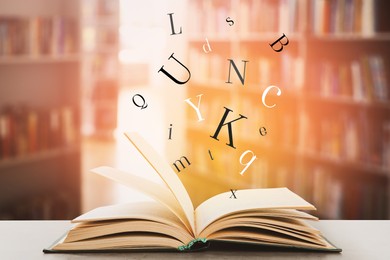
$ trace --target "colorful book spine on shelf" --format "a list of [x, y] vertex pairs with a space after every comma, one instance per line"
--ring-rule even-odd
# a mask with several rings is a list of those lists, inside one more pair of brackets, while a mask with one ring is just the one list
[[75, 53], [77, 48], [78, 34], [76, 21], [73, 19], [61, 17], [38, 17], [26, 18], [4, 17], [0, 17], [0, 56], [11, 55], [29, 55], [33, 56], [40, 55], [53, 55]]
[[376, 13], [377, 9], [375, 0], [315, 0], [311, 2], [312, 32], [317, 35], [330, 34], [353, 33], [365, 36], [372, 36], [376, 30]]
[[374, 55], [369, 57], [368, 64], [369, 62], [369, 68], [371, 72], [372, 80], [373, 85], [374, 99], [382, 101], [386, 101], [388, 97], [388, 88], [386, 78], [384, 61], [382, 57], [378, 55]]
[[383, 124], [383, 165], [385, 168], [386, 169], [390, 169], [390, 122], [388, 121]]
[[11, 141], [10, 143], [11, 135], [11, 121], [9, 116], [4, 112], [0, 113], [0, 143], [1, 147], [0, 154], [1, 158], [7, 158], [11, 156]]

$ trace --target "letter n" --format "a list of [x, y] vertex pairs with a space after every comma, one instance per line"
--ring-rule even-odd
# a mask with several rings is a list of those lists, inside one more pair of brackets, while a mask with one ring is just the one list
[[234, 112], [228, 108], [224, 107], [225, 108], [225, 112], [215, 132], [213, 136], [209, 136], [219, 141], [218, 136], [220, 131], [223, 126], [227, 125], [228, 129], [229, 141], [230, 142], [226, 144], [229, 146], [230, 146], [235, 149], [236, 148], [233, 143], [232, 125], [230, 125], [234, 122], [239, 120], [243, 118], [247, 119], [248, 118], [240, 114], [239, 113], [240, 117], [225, 123], [225, 121], [229, 113], [230, 112]]
[[244, 84], [245, 79], [246, 63], [249, 61], [242, 60], [243, 63], [244, 61], [244, 66], [243, 77], [234, 62], [233, 60], [229, 59], [227, 60], [230, 61], [229, 68], [228, 81], [224, 83], [228, 83], [232, 84], [231, 80], [230, 82], [230, 75], [232, 65], [233, 67], [233, 68], [238, 76], [243, 86]]
[[188, 79], [184, 81], [180, 81], [178, 80], [169, 73], [164, 69], [164, 65], [162, 66], [158, 72], [162, 72], [176, 83], [179, 84], [184, 84], [190, 80], [191, 74], [188, 68], [185, 66], [179, 61], [174, 57], [173, 58], [174, 53], [172, 53], [170, 57], [169, 56], [168, 61], [171, 57], [172, 58], [177, 62], [183, 67], [187, 70], [188, 74]]
[[189, 160], [188, 160], [186, 156], [182, 156], [180, 159], [176, 160], [173, 164], [179, 173], [180, 171], [180, 169], [177, 165], [177, 163], [180, 163], [183, 168], [184, 170], [185, 168], [185, 166], [182, 161], [183, 157], [185, 159], [188, 165], [190, 165], [191, 164]]

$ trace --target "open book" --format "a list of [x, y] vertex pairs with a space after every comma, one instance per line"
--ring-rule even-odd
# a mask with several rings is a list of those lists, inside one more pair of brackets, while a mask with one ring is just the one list
[[275, 246], [337, 252], [341, 251], [322, 237], [320, 231], [306, 224], [304, 220], [318, 220], [317, 218], [298, 210], [315, 210], [315, 207], [286, 188], [258, 189], [235, 190], [234, 197], [231, 191], [217, 195], [205, 201], [195, 209], [185, 188], [176, 174], [172, 169], [142, 137], [135, 133], [125, 134], [132, 143], [164, 181], [165, 185], [159, 185], [146, 179], [109, 167], [99, 167], [91, 171], [142, 192], [155, 200], [153, 201], [116, 205], [97, 208], [78, 217], [73, 220], [74, 226], [61, 238], [43, 252], [81, 252], [143, 250], [172, 250], [183, 251], [199, 249], [219, 244], [231, 245], [236, 243], [254, 246]]

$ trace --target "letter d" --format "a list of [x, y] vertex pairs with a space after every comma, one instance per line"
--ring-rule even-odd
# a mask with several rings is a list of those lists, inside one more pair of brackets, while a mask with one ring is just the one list
[[205, 53], [208, 53], [212, 51], [211, 48], [210, 44], [209, 43], [207, 37], [206, 39], [206, 43], [203, 44], [203, 49]]

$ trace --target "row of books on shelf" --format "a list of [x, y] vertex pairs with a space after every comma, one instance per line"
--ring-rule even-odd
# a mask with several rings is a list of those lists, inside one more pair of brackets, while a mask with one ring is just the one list
[[321, 219], [382, 219], [387, 218], [387, 214], [388, 206], [386, 202], [388, 197], [387, 190], [387, 183], [374, 178], [369, 180], [360, 179], [353, 175], [347, 177], [342, 172], [338, 172], [332, 169], [316, 165], [313, 165], [288, 173], [286, 169], [284, 174], [288, 174], [287, 178], [292, 179], [286, 184], [293, 182], [291, 189], [315, 205], [317, 209], [317, 213]]
[[254, 188], [287, 187], [315, 205], [317, 209], [316, 215], [326, 219], [382, 219], [387, 217], [387, 182], [379, 181], [375, 178], [363, 181], [354, 175], [346, 175], [326, 167], [317, 165], [308, 165], [301, 167], [297, 164], [280, 160], [278, 161], [259, 155], [257, 151], [253, 152], [258, 156], [253, 163], [246, 170], [242, 176], [240, 172], [244, 166], [239, 163], [239, 156], [234, 155], [221, 151], [213, 147], [212, 151], [214, 160], [211, 160], [208, 153], [209, 146], [200, 142], [190, 144], [188, 153], [191, 157], [192, 167], [197, 167], [196, 174], [213, 180], [210, 183], [216, 182], [228, 188], [234, 189], [245, 188]]
[[88, 17], [92, 17], [99, 16], [99, 17], [106, 16], [118, 16], [119, 14], [118, 12], [119, 8], [119, 0], [82, 0], [82, 12], [84, 16]]
[[390, 169], [390, 122], [386, 121], [379, 123], [372, 122], [363, 115], [354, 116], [347, 113], [343, 113], [330, 117], [321, 117], [321, 119], [314, 115], [311, 117], [304, 113], [299, 115], [298, 144], [298, 150], [303, 153], [329, 159], [338, 162], [345, 162], [360, 163], [377, 166], [386, 169]]
[[200, 35], [209, 34], [226, 36], [230, 34], [228, 23], [231, 27], [236, 22], [241, 36], [246, 36], [252, 33], [285, 32], [283, 33], [297, 32], [300, 25], [299, 16], [300, 6], [297, 0], [280, 0], [276, 1], [272, 0], [242, 0], [237, 2], [215, 1], [190, 1], [189, 4], [190, 15], [195, 19], [189, 19], [189, 24], [190, 32], [196, 35]]
[[[304, 62], [302, 58], [285, 53], [281, 54], [279, 59], [264, 56], [250, 55], [246, 48], [242, 48], [240, 51], [242, 59], [233, 60], [243, 77], [245, 86], [253, 87], [260, 91], [260, 87], [266, 87], [272, 85], [277, 85], [283, 90], [302, 89], [304, 78]], [[194, 46], [189, 49], [189, 67], [194, 78], [201, 82], [211, 81], [220, 86], [226, 88], [231, 85], [224, 84], [228, 81], [229, 74], [230, 57], [213, 52], [205, 55], [199, 46]], [[238, 78], [237, 79], [235, 73], [232, 69], [230, 73], [231, 82], [241, 85], [242, 84]], [[242, 60], [247, 60], [244, 71], [244, 63]]]
[[378, 16], [377, 12], [378, 10], [377, 5], [379, 1], [371, 0], [315, 0], [312, 4], [311, 13], [312, 23], [312, 32], [319, 35], [324, 34], [356, 33], [365, 36], [369, 36], [374, 34], [376, 30], [376, 19]]
[[[292, 111], [286, 111], [279, 115], [260, 109], [253, 109], [257, 105], [255, 99], [248, 98], [239, 103], [237, 112], [249, 118], [234, 126], [234, 138], [236, 143], [246, 144], [257, 149], [270, 149], [275, 152], [288, 153], [299, 153], [303, 156], [316, 157], [323, 160], [337, 163], [343, 161], [359, 164], [367, 165], [367, 168], [390, 169], [390, 121], [380, 122], [369, 120], [366, 115], [359, 113], [338, 113], [337, 115], [327, 116], [310, 115], [306, 113], [300, 113], [296, 121]], [[225, 110], [223, 106], [227, 105], [226, 100], [222, 96], [211, 101], [206, 99], [202, 100], [202, 113], [209, 115], [205, 122], [189, 124], [188, 131], [195, 135], [206, 138], [213, 134]], [[261, 136], [259, 130], [263, 126], [267, 132], [266, 136]], [[187, 118], [194, 118], [193, 111], [189, 110]], [[221, 138], [227, 138], [222, 135], [226, 132], [221, 132]]]
[[[240, 36], [247, 36], [254, 33], [269, 33], [282, 32], [287, 34], [302, 31], [301, 21], [300, 17], [304, 17], [303, 13], [304, 9], [301, 1], [293, 0], [242, 0], [237, 2], [213, 1], [190, 1], [190, 5], [189, 9], [196, 19], [190, 19], [189, 24], [190, 31], [196, 35], [203, 35], [208, 34], [228, 36], [229, 32], [227, 25], [227, 16], [237, 24]], [[315, 0], [309, 2], [310, 21], [309, 25], [313, 34], [317, 35], [328, 34], [352, 33], [364, 36], [371, 36], [379, 29], [378, 13], [380, 10], [380, 1], [376, 0]], [[233, 25], [230, 21], [229, 25]]]
[[[249, 92], [238, 97], [231, 97], [227, 94], [210, 97], [205, 90], [198, 89], [198, 94], [203, 93], [201, 106], [202, 114], [207, 115], [204, 122], [196, 122], [196, 115], [192, 108], [188, 108], [187, 113], [188, 124], [189, 130], [197, 131], [199, 135], [203, 133], [205, 137], [211, 135], [215, 132], [217, 126], [226, 110], [224, 106], [232, 110], [229, 116], [236, 117], [240, 114], [246, 117], [248, 120], [242, 120], [234, 125], [234, 139], [238, 142], [254, 145], [257, 147], [269, 147], [271, 146], [286, 150], [292, 150], [297, 144], [297, 136], [298, 126], [295, 119], [294, 106], [288, 106], [287, 109], [282, 106], [289, 101], [285, 100], [281, 101], [280, 97], [270, 95], [266, 100], [271, 104], [276, 102], [276, 107], [283, 111], [282, 113], [275, 113], [271, 110], [263, 107], [261, 103], [261, 95], [254, 95]], [[262, 126], [265, 128], [267, 133], [263, 136], [260, 135], [259, 130]]]
[[255, 33], [270, 33], [278, 32], [288, 34], [298, 32], [300, 27], [301, 7], [298, 0], [280, 0], [276, 1], [272, 0], [244, 0], [239, 2], [238, 11], [239, 23], [238, 21], [240, 35], [245, 36]]
[[316, 66], [314, 75], [319, 75], [319, 81], [315, 84], [310, 84], [311, 91], [322, 96], [340, 96], [349, 97], [356, 101], [388, 101], [389, 89], [386, 77], [386, 71], [384, 57], [377, 55], [366, 55], [359, 59], [337, 63], [327, 60], [321, 63]]
[[47, 109], [32, 108], [25, 106], [7, 106], [0, 109], [0, 159], [24, 156], [25, 155], [75, 144], [77, 137], [77, 121], [75, 110], [71, 107], [63, 107]]
[[[243, 57], [243, 60], [248, 60], [246, 70], [245, 79], [245, 83], [254, 84], [262, 87], [266, 87], [270, 85], [278, 85], [283, 90], [288, 90], [288, 91], [302, 88], [304, 83], [304, 62], [303, 58], [286, 52], [281, 54], [276, 60], [275, 57], [261, 55], [259, 50], [250, 45], [245, 45], [240, 48], [240, 57]], [[227, 72], [228, 67], [230, 65], [226, 58], [223, 69]], [[236, 65], [243, 62], [240, 60], [235, 60]], [[243, 68], [239, 69], [243, 75]]]
[[11, 55], [29, 55], [33, 56], [42, 55], [57, 55], [75, 53], [77, 49], [78, 41], [78, 28], [76, 20], [66, 17], [54, 16], [56, 17], [37, 17], [27, 18], [2, 16], [4, 17], [0, 17], [0, 56]]
[[75, 207], [74, 197], [69, 194], [65, 192], [55, 192], [57, 193], [38, 194], [22, 201], [16, 201], [8, 205], [0, 205], [0, 220], [43, 220], [66, 219], [70, 219], [79, 213]]
[[91, 52], [100, 52], [107, 53], [114, 52], [114, 53], [118, 51], [118, 43], [119, 39], [118, 34], [118, 26], [108, 27], [102, 27], [104, 26], [99, 27], [85, 26], [83, 29], [83, 50]]

